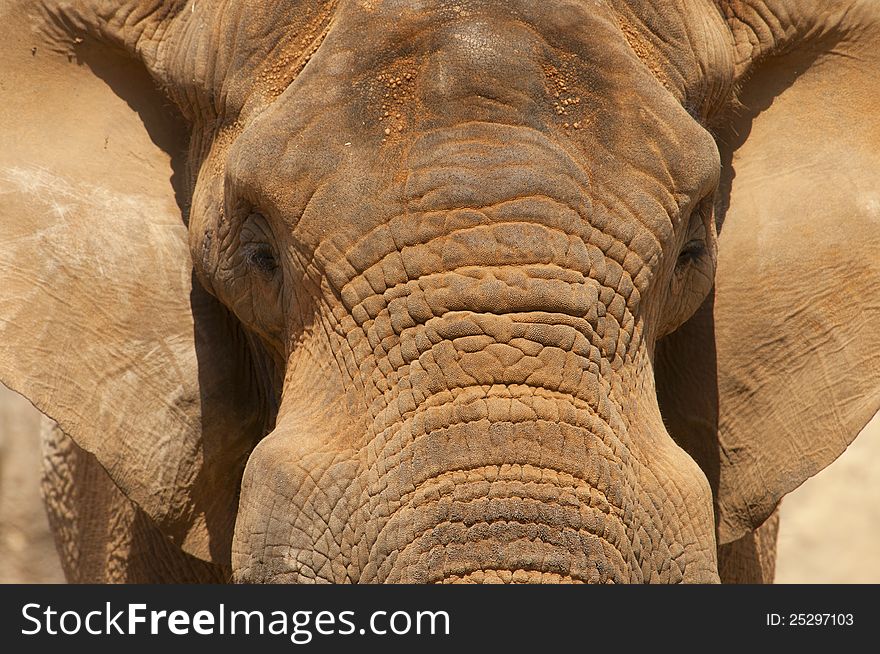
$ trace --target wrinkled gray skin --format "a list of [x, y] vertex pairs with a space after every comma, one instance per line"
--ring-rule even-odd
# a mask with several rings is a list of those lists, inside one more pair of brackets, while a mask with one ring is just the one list
[[[4, 273], [14, 281], [0, 302], [0, 371], [61, 427], [50, 437], [46, 491], [60, 542], [114, 542], [112, 562], [81, 579], [150, 580], [152, 551], [157, 579], [259, 582], [707, 582], [772, 580], [776, 521], [765, 522], [783, 495], [835, 458], [880, 406], [879, 316], [878, 125], [865, 123], [879, 97], [875, 2], [565, 0], [546, 2], [476, 0], [63, 2], [11, 3], [2, 57], [13, 77], [2, 154]], [[41, 127], [25, 142], [9, 136], [28, 129], [23, 119]]]

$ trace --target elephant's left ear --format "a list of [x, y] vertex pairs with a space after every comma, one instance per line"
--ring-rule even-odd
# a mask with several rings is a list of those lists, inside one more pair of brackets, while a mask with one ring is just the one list
[[778, 2], [719, 2], [736, 43], [742, 110], [720, 139], [725, 161], [716, 291], [692, 320], [658, 346], [656, 364], [661, 407], [671, 433], [700, 463], [716, 493], [719, 544], [734, 541], [763, 523], [782, 497], [837, 458], [880, 407], [880, 118], [880, 5], [867, 2]]
[[121, 490], [144, 510], [170, 538], [188, 552], [209, 561], [228, 564], [237, 503], [238, 486], [246, 457], [261, 428], [250, 394], [244, 344], [224, 309], [193, 281], [186, 231], [175, 197], [170, 152], [182, 145], [163, 99], [141, 65], [87, 39], [77, 42], [75, 56], [56, 55], [33, 34], [23, 11], [13, 6], [0, 30], [0, 64], [4, 87], [0, 118], [0, 380], [28, 398], [101, 463]]

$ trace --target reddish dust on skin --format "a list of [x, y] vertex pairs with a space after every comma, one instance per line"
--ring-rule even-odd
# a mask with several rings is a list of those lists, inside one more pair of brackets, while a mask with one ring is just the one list
[[666, 73], [660, 64], [659, 55], [651, 42], [645, 38], [624, 16], [618, 14], [618, 24], [629, 45], [633, 51], [645, 65], [649, 68], [656, 79], [668, 90], [672, 90], [672, 86]]
[[[393, 72], [382, 72], [376, 78], [376, 83], [370, 87], [371, 95], [375, 94], [377, 101], [381, 93], [381, 107], [377, 122], [383, 127], [382, 132], [386, 137], [403, 132], [407, 125], [406, 106], [413, 97], [413, 87], [416, 77], [413, 72], [397, 70]], [[382, 143], [386, 142], [388, 138], [383, 138]]]
[[552, 104], [554, 114], [561, 123], [562, 128], [566, 130], [572, 129], [577, 130], [588, 127], [589, 122], [585, 107], [582, 103], [581, 95], [577, 91], [577, 86], [574, 82], [575, 76], [571, 69], [574, 63], [563, 59], [560, 67], [549, 63], [544, 63], [541, 67], [545, 77], [544, 88]]

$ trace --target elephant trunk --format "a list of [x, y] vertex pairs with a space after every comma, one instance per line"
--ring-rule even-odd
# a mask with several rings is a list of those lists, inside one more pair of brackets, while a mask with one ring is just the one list
[[[375, 382], [383, 391], [362, 417], [352, 422], [355, 407], [345, 401], [333, 404], [315, 376], [289, 378], [278, 426], [253, 452], [245, 475], [233, 554], [236, 580], [250, 582], [571, 582], [716, 581], [711, 508], [693, 499], [708, 496], [706, 482], [695, 465], [667, 436], [654, 403], [638, 387], [645, 374], [634, 364], [617, 371], [588, 343], [586, 322], [542, 319], [538, 314], [452, 313], [412, 328], [412, 345], [401, 335], [403, 354], [388, 354], [376, 368], [385, 371]], [[623, 416], [634, 412], [642, 419], [636, 424]]]
[[628, 535], [627, 515], [634, 510], [625, 490], [630, 485], [611, 430], [592, 408], [554, 391], [523, 385], [471, 387], [444, 401], [420, 407], [394, 439], [407, 442], [396, 466], [393, 462], [379, 486], [377, 507], [387, 507], [361, 580], [402, 583], [447, 582], [541, 582], [574, 581], [598, 583], [636, 581], [642, 578]]
[[323, 448], [324, 435], [297, 419], [288, 420], [261, 443], [249, 462], [237, 527], [235, 564], [239, 581], [305, 581], [419, 583], [431, 582], [550, 581], [616, 582], [641, 581], [643, 577], [633, 544], [635, 508], [629, 490], [636, 484], [622, 458], [627, 455], [604, 420], [589, 405], [557, 392], [525, 385], [471, 386], [436, 395], [420, 404], [396, 426], [382, 431], [363, 451], [332, 451]]

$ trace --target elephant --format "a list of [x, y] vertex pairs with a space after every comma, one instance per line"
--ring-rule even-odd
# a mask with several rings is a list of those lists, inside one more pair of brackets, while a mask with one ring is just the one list
[[281, 0], [5, 0], [0, 7], [3, 101], [0, 105], [0, 381], [27, 397], [51, 422], [44, 431], [44, 494], [66, 573], [71, 581], [298, 583], [673, 583], [770, 582], [773, 577], [778, 504], [784, 495], [837, 458], [880, 408], [880, 124], [874, 114], [880, 100], [880, 4], [865, 0]]

